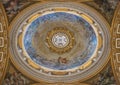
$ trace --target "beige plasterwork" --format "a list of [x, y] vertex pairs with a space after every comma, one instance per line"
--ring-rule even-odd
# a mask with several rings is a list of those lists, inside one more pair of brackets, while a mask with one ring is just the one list
[[111, 29], [112, 33], [112, 50], [111, 54], [112, 52], [111, 57], [111, 61], [113, 72], [114, 74], [118, 85], [120, 84], [120, 8], [119, 10], [120, 6], [120, 2], [118, 5], [115, 13], [114, 16]]
[[8, 44], [7, 40], [8, 42], [7, 33], [8, 23], [6, 15], [2, 4], [0, 2], [0, 85], [1, 85], [2, 82], [5, 76], [8, 64], [9, 58], [7, 53], [8, 51]]

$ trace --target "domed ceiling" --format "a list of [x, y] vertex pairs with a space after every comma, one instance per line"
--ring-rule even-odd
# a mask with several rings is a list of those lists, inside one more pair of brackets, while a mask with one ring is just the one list
[[[47, 85], [90, 85], [103, 85], [119, 83], [118, 77], [120, 73], [118, 72], [119, 68], [119, 28], [119, 8], [120, 4], [118, 4], [117, 10], [114, 15], [114, 11], [118, 2], [119, 1], [105, 1], [101, 2], [100, 0], [96, 1], [97, 0], [83, 0], [79, 1], [75, 0], [75, 1], [71, 0], [67, 1], [62, 0], [58, 1], [52, 1], [46, 0], [42, 1], [30, 0], [20, 0], [22, 1], [17, 0], [3, 1], [0, 4], [0, 10], [1, 8], [0, 17], [0, 82], [4, 85]], [[112, 72], [113, 70], [114, 76], [113, 76]], [[7, 15], [5, 15], [5, 10], [6, 12]], [[2, 5], [2, 4], [4, 5], [4, 9]], [[110, 62], [110, 58], [111, 60], [111, 65]], [[1, 17], [4, 16], [4, 18]], [[6, 70], [9, 69], [9, 71]]]
[[80, 17], [76, 15], [64, 12], [54, 12], [56, 13], [47, 14], [40, 17], [33, 21], [23, 33], [23, 49], [26, 49], [23, 51], [26, 51], [26, 56], [28, 56], [35, 62], [40, 65], [44, 66], [48, 68], [59, 70], [65, 70], [74, 68], [79, 66], [83, 64], [91, 58], [97, 46], [97, 39], [95, 33], [93, 29], [88, 22], [84, 20]]
[[[39, 4], [35, 4], [35, 5], [24, 10], [24, 12], [19, 15], [16, 20], [13, 24], [11, 28], [12, 28], [10, 35], [10, 51], [12, 55], [11, 59], [17, 68], [19, 66], [21, 72], [25, 71], [26, 76], [30, 76], [35, 80], [41, 81], [40, 80], [51, 82], [73, 82], [79, 80], [83, 80], [88, 77], [92, 75], [93, 76], [94, 75], [105, 65], [109, 58], [109, 50], [110, 44], [109, 25], [105, 24], [100, 17], [96, 14], [97, 12], [93, 10], [82, 4], [69, 3], [65, 3], [59, 2], [58, 3], [52, 2], [53, 3]], [[104, 51], [107, 50], [107, 52]]]

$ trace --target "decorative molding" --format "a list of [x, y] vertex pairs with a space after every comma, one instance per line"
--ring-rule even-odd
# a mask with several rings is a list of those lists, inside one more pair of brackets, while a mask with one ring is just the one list
[[120, 48], [120, 38], [116, 38], [116, 48]]
[[0, 85], [1, 85], [2, 82], [5, 76], [8, 64], [9, 58], [7, 54], [8, 48], [8, 44], [7, 31], [8, 24], [6, 15], [2, 4], [0, 2]]
[[117, 29], [117, 34], [120, 34], [120, 24], [118, 24]]
[[[97, 12], [93, 9], [88, 6], [87, 6], [83, 4], [79, 4], [77, 5], [78, 4], [74, 5], [78, 7], [74, 7], [77, 9], [77, 8], [82, 11], [84, 10], [84, 13], [86, 13], [86, 17], [85, 15], [82, 15], [82, 17], [83, 17], [89, 22], [97, 27], [99, 30], [98, 30], [100, 35], [101, 35], [105, 33], [106, 33], [104, 37], [104, 35], [103, 36], [99, 38], [99, 41], [103, 42], [102, 39], [108, 40], [107, 41], [104, 46], [105, 50], [104, 48], [105, 51], [102, 50], [103, 54], [104, 55], [100, 58], [99, 58], [100, 60], [99, 61], [97, 57], [97, 59], [93, 60], [95, 62], [93, 67], [91, 68], [93, 69], [89, 69], [89, 67], [84, 70], [91, 75], [87, 76], [86, 78], [85, 75], [89, 75], [87, 74], [84, 75], [82, 72], [80, 75], [76, 75], [72, 77], [72, 78], [71, 80], [71, 76], [68, 80], [67, 77], [65, 81], [64, 76], [63, 78], [59, 79], [57, 76], [58, 80], [56, 81], [56, 77], [52, 76], [55, 78], [53, 80], [50, 73], [46, 74], [49, 76], [46, 76], [42, 74], [43, 75], [39, 75], [36, 73], [43, 73], [43, 72], [45, 73], [46, 72], [40, 69], [33, 69], [37, 71], [35, 72], [31, 72], [35, 74], [34, 75], [33, 77], [31, 73], [28, 73], [32, 71], [27, 71], [27, 72], [21, 68], [24, 68], [29, 69], [27, 66], [29, 66], [30, 68], [34, 68], [31, 65], [34, 65], [33, 64], [32, 62], [31, 64], [30, 66], [27, 61], [26, 63], [26, 58], [18, 59], [17, 58], [19, 58], [17, 52], [13, 49], [11, 49], [13, 48], [10, 48], [12, 52], [14, 50], [15, 56], [14, 56], [11, 51], [11, 58], [10, 56], [12, 62], [16, 67], [18, 69], [25, 75], [30, 78], [38, 82], [42, 82], [41, 81], [52, 83], [51, 82], [55, 83], [52, 81], [58, 82], [62, 80], [61, 79], [63, 79], [64, 81], [61, 82], [72, 82], [79, 81], [80, 79], [80, 82], [84, 81], [90, 78], [95, 75], [102, 70], [104, 66], [108, 63], [109, 59], [110, 59], [109, 54], [110, 48], [109, 50], [110, 44], [110, 40], [109, 40], [110, 38], [109, 33], [110, 35], [109, 29], [110, 29], [109, 25], [105, 19]], [[48, 6], [49, 7], [47, 8], [51, 8], [49, 6], [57, 7], [56, 6], [64, 7], [65, 5], [66, 4], [62, 2], [58, 3], [58, 1], [55, 5], [51, 4], [53, 5], [47, 3], [44, 3], [44, 6], [43, 3], [38, 3], [29, 7], [24, 10], [15, 18], [11, 24], [10, 28], [9, 29], [13, 30], [13, 28], [18, 28], [19, 32], [21, 32], [21, 30], [19, 30], [18, 26], [21, 27], [22, 24], [27, 25], [25, 24], [29, 22], [22, 23], [21, 25], [21, 21], [22, 22], [27, 18], [25, 17], [32, 16], [31, 14], [35, 13], [35, 11], [40, 10], [40, 7], [38, 6], [42, 5], [43, 7], [43, 8]], [[13, 40], [15, 40], [13, 36], [15, 36], [14, 34], [16, 34], [16, 30], [12, 31], [11, 34], [13, 34], [11, 37], [11, 46], [12, 47], [12, 46], [16, 48], [17, 50], [16, 45], [14, 41], [12, 43], [12, 41]], [[68, 6], [66, 6], [71, 8], [71, 6], [74, 8], [73, 4], [76, 4], [74, 3], [68, 3], [67, 2]], [[95, 21], [96, 22], [91, 22], [91, 18], [95, 18], [94, 19]], [[101, 51], [97, 52], [101, 57]], [[36, 77], [41, 77], [46, 80], [43, 80], [39, 78]], [[80, 73], [80, 70], [77, 70], [78, 73]], [[76, 81], [71, 81], [73, 78]], [[88, 19], [87, 15], [90, 17], [91, 17], [89, 20], [89, 17]], [[16, 62], [16, 60], [19, 60], [19, 62]], [[49, 82], [48, 79], [51, 79]], [[98, 65], [94, 65], [97, 63]], [[104, 33], [101, 33], [103, 32], [104, 30]], [[101, 47], [101, 46], [102, 45], [98, 46]], [[21, 49], [18, 50], [21, 51]], [[18, 57], [16, 58], [15, 58], [13, 57]], [[98, 63], [97, 61], [98, 61], [100, 62]], [[26, 64], [28, 65], [26, 66], [25, 64]], [[72, 74], [68, 75], [69, 76]], [[49, 78], [47, 77], [50, 76]], [[32, 10], [31, 12], [30, 10], [31, 10]], [[29, 10], [30, 12], [29, 14]], [[23, 27], [24, 28], [26, 26]], [[101, 28], [100, 30], [99, 27], [100, 28]], [[102, 28], [105, 28], [103, 29], [102, 29]], [[13, 31], [14, 33], [12, 33]], [[23, 18], [20, 18], [21, 17]], [[103, 37], [105, 38], [102, 38]], [[22, 63], [23, 62], [25, 63]], [[23, 66], [20, 66], [21, 65]], [[80, 78], [81, 76], [81, 79]]]
[[0, 52], [0, 62], [4, 61], [3, 60], [3, 52]]
[[[48, 48], [54, 52], [61, 54], [69, 51], [74, 47], [75, 42], [74, 33], [69, 30], [68, 30], [65, 28], [57, 28], [53, 29], [53, 30], [48, 32], [47, 35], [46, 39], [46, 43], [48, 43]], [[53, 42], [53, 38], [55, 38], [55, 36], [60, 36], [61, 39], [61, 35], [63, 37], [64, 36], [66, 40], [66, 42], [63, 41], [63, 43], [66, 43], [66, 46], [64, 47], [61, 46], [61, 48], [59, 45], [55, 44], [55, 39]], [[56, 37], [56, 41], [59, 41], [57, 38]], [[60, 42], [56, 42], [58, 43]]]
[[46, 1], [59, 2], [71, 2], [69, 1], [74, 2], [85, 2], [94, 1], [92, 0], [29, 0], [32, 1], [38, 1], [45, 2], [43, 1], [47, 2]]
[[114, 16], [111, 29], [112, 33], [112, 49], [111, 54], [112, 52], [111, 58], [111, 62], [113, 71], [118, 85], [120, 84], [120, 8], [119, 10], [120, 6], [120, 1], [118, 5], [115, 13]]
[[0, 47], [4, 47], [4, 38], [2, 37], [0, 37]]
[[50, 84], [46, 83], [40, 83], [30, 84], [33, 85], [91, 85], [89, 84], [81, 83], [77, 82], [79, 83], [68, 84], [64, 83], [56, 83], [58, 84], [54, 83]]
[[3, 32], [3, 27], [1, 22], [0, 25], [0, 33]]

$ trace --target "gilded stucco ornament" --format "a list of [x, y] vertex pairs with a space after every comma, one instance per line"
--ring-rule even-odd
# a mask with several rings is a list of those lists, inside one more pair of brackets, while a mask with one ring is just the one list
[[64, 53], [71, 50], [73, 47], [75, 43], [75, 41], [74, 34], [70, 31], [68, 29], [62, 28], [56, 28], [54, 29], [49, 32], [48, 32], [47, 36], [46, 41], [48, 45], [48, 49], [49, 48], [53, 51], [60, 54]]
[[2, 4], [0, 2], [0, 85], [1, 85], [2, 82], [5, 76], [8, 64], [9, 60], [8, 53], [8, 49], [7, 51], [8, 45], [7, 32], [8, 23], [6, 15]]
[[120, 6], [120, 3], [119, 3], [116, 9], [112, 23], [111, 29], [112, 33], [112, 41], [111, 39], [112, 43], [111, 58], [111, 62], [114, 75], [118, 85], [120, 84], [120, 78], [119, 80], [120, 76], [120, 8], [119, 10]]
[[110, 44], [110, 40], [109, 25], [101, 15], [91, 8], [83, 4], [79, 4], [70, 2], [64, 3], [66, 2], [50, 2], [48, 3], [39, 3], [32, 5], [29, 7], [25, 9], [15, 18], [10, 27], [11, 28], [10, 35], [10, 47], [11, 59], [16, 68], [22, 72], [22, 73], [36, 81], [41, 81], [53, 83], [58, 82], [69, 82], [82, 81], [87, 79], [93, 76], [99, 72], [105, 66], [109, 59]]

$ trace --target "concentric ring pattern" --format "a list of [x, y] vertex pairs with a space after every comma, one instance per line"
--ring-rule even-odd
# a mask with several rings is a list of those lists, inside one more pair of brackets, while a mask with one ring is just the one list
[[[80, 66], [90, 59], [92, 56], [97, 46], [97, 39], [95, 33], [93, 29], [90, 25], [90, 24], [80, 17], [73, 14], [62, 12], [55, 12], [57, 13], [47, 14], [45, 15], [40, 17], [33, 21], [27, 29], [24, 36], [23, 45], [24, 43], [23, 47], [25, 47], [25, 50], [28, 55], [32, 60], [40, 65], [44, 66], [48, 68], [59, 70], [65, 70], [73, 68]], [[53, 28], [58, 28], [56, 27], [61, 28], [59, 27], [64, 28], [73, 32], [75, 37], [75, 41], [77, 42], [72, 48], [70, 52], [66, 52], [62, 54], [58, 54], [53, 51], [53, 52], [50, 51], [48, 47], [47, 49], [46, 43], [47, 44], [45, 40], [46, 40], [46, 34], [50, 31], [55, 29]], [[59, 43], [61, 46], [59, 47], [62, 47], [62, 44], [64, 45], [64, 33], [62, 37], [62, 34], [60, 35], [59, 30], [57, 33], [61, 36], [58, 36], [58, 40], [56, 40], [56, 44], [58, 45]], [[71, 43], [72, 42], [71, 39], [73, 37], [68, 36], [69, 38], [69, 42], [67, 43]], [[72, 55], [74, 50], [76, 50], [76, 52], [74, 52], [74, 55]], [[61, 48], [61, 51], [62, 50], [66, 49], [65, 48]], [[81, 39], [77, 39], [78, 36]], [[56, 50], [60, 48], [58, 47], [57, 47]], [[53, 36], [55, 35], [54, 33]], [[66, 30], [65, 32], [67, 32]], [[60, 41], [61, 39], [61, 43]], [[47, 55], [46, 53], [47, 51]], [[75, 24], [77, 25], [74, 25]], [[46, 50], [43, 50], [44, 49]], [[73, 56], [70, 56], [71, 55]]]
[[108, 26], [105, 20], [101, 16], [98, 16], [97, 12], [83, 4], [70, 3], [54, 2], [50, 2], [52, 3], [40, 4], [34, 4], [31, 9], [31, 7], [29, 7], [22, 12], [17, 18], [16, 16], [16, 21], [12, 24], [11, 28], [12, 28], [10, 36], [10, 46], [11, 46], [10, 50], [11, 54], [12, 54], [11, 59], [17, 68], [21, 68], [19, 70], [24, 74], [34, 79], [34, 80], [41, 81], [41, 80], [49, 82], [72, 82], [80, 80], [80, 81], [84, 80], [89, 77], [95, 75], [106, 64], [109, 58], [109, 46], [110, 40]]

